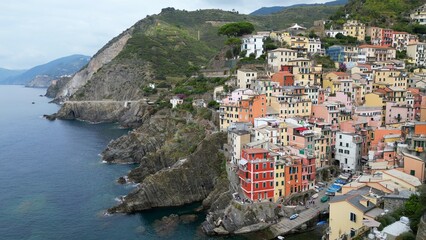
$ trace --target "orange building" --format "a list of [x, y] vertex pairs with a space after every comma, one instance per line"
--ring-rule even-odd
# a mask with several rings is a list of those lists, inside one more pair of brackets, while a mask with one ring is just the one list
[[404, 163], [403, 172], [404, 172], [411, 175], [416, 177], [423, 183], [425, 180], [425, 162], [420, 158], [416, 156], [403, 152], [403, 159]]
[[316, 167], [316, 163], [315, 158], [306, 158], [298, 156], [290, 156], [285, 158], [287, 163], [285, 167], [285, 197], [295, 193], [306, 191], [310, 189], [310, 185], [314, 185], [313, 184], [315, 180]]
[[377, 147], [380, 141], [381, 142], [383, 140], [385, 135], [401, 134], [401, 130], [399, 129], [376, 129], [373, 134], [375, 134], [374, 135], [371, 142], [371, 148]]
[[276, 72], [273, 76], [272, 74], [272, 80], [273, 82], [277, 82], [281, 87], [286, 86], [293, 86], [294, 84], [294, 76], [291, 72], [285, 71], [281, 71], [277, 73]]
[[254, 119], [256, 118], [265, 117], [267, 112], [267, 99], [265, 94], [260, 94], [262, 95], [257, 95], [251, 98], [242, 100], [241, 101], [238, 114], [240, 123], [241, 122], [250, 122], [254, 125]]

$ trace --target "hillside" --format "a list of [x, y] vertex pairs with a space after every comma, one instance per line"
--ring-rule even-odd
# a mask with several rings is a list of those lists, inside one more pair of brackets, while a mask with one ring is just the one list
[[199, 70], [205, 68], [208, 64], [224, 46], [224, 37], [217, 34], [218, 28], [225, 23], [241, 21], [249, 21], [253, 23], [257, 30], [278, 30], [289, 27], [295, 22], [308, 27], [312, 26], [314, 21], [320, 19], [326, 19], [337, 11], [338, 6], [316, 6], [314, 7], [300, 7], [289, 9], [269, 16], [258, 16], [242, 15], [235, 12], [216, 10], [183, 11], [172, 8], [163, 9], [160, 14], [148, 16], [131, 27], [105, 45], [93, 58], [86, 68], [81, 71], [63, 88], [59, 89], [58, 102], [64, 99], [81, 100], [100, 100], [104, 99], [115, 100], [142, 99], [146, 94], [143, 89], [151, 82], [162, 85], [173, 86], [180, 83]]
[[290, 27], [294, 23], [298, 23], [298, 24], [308, 28], [313, 26], [314, 21], [323, 19], [327, 19], [334, 14], [342, 6], [336, 5], [338, 6], [313, 5], [315, 6], [298, 7], [287, 9], [280, 12], [268, 15], [262, 16], [252, 16], [250, 19], [257, 21], [259, 26], [260, 26], [265, 30], [279, 30]]
[[346, 14], [349, 14], [349, 18], [359, 20], [365, 23], [369, 26], [388, 27], [396, 30], [412, 32], [413, 30], [409, 24], [410, 22], [409, 15], [412, 10], [426, 3], [426, 0], [391, 0], [387, 1], [379, 0], [348, 0], [350, 1], [330, 18], [338, 23], [343, 24]]
[[12, 77], [14, 77], [21, 74], [25, 72], [27, 70], [12, 70], [1, 68], [0, 69], [0, 82]]
[[280, 12], [287, 9], [299, 7], [307, 7], [326, 6], [337, 6], [337, 5], [341, 6], [345, 5], [348, 1], [349, 0], [337, 0], [329, 2], [328, 2], [321, 4], [297, 4], [289, 6], [279, 6], [267, 7], [263, 7], [251, 13], [250, 14], [250, 15], [257, 16], [268, 15]]
[[72, 55], [66, 57], [60, 58], [47, 63], [32, 68], [18, 75], [12, 76], [7, 78], [2, 81], [0, 79], [0, 84], [26, 84], [33, 80], [42, 76], [45, 79], [56, 79], [64, 75], [72, 75], [84, 66], [89, 61], [90, 57], [82, 55]]

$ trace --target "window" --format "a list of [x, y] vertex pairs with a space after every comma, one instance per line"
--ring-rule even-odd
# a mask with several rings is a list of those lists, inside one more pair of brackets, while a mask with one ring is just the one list
[[350, 215], [350, 221], [355, 222], [356, 222], [356, 214], [355, 214], [351, 212]]
[[415, 170], [410, 170], [410, 175], [415, 176]]
[[255, 170], [258, 170], [258, 164], [255, 165]]
[[256, 172], [255, 177], [255, 179], [258, 179], [258, 174]]
[[258, 183], [256, 183], [255, 186], [256, 189], [258, 189]]

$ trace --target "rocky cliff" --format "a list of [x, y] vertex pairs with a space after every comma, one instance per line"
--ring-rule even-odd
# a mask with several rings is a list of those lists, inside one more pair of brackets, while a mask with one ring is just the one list
[[129, 29], [114, 39], [102, 49], [89, 61], [88, 65], [74, 75], [70, 81], [57, 93], [56, 99], [61, 101], [66, 100], [76, 92], [80, 88], [86, 84], [98, 70], [108, 63], [118, 55], [126, 44], [127, 40], [131, 37], [131, 33], [132, 29]]
[[26, 87], [41, 88], [48, 88], [51, 84], [53, 80], [53, 77], [46, 75], [37, 75], [35, 78], [25, 85]]
[[60, 110], [53, 116], [61, 119], [72, 120], [82, 120], [94, 123], [107, 122], [118, 122], [125, 127], [131, 127], [138, 126], [154, 112], [154, 108], [143, 101], [67, 101], [62, 106]]
[[223, 175], [224, 171], [223, 167], [225, 159], [223, 154], [219, 151], [226, 139], [225, 135], [221, 133], [216, 133], [201, 142], [194, 153], [185, 158], [181, 159], [171, 166], [163, 169], [146, 177], [135, 191], [126, 196], [123, 203], [108, 210], [112, 213], [119, 212], [129, 213], [157, 207], [175, 206], [179, 206], [193, 202], [204, 200], [213, 190], [215, 185]]

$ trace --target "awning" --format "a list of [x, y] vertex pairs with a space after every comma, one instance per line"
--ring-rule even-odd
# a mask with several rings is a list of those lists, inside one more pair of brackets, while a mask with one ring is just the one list
[[242, 158], [239, 162], [240, 165], [245, 165], [249, 162], [247, 160], [243, 159]]
[[379, 227], [381, 223], [372, 219], [365, 219], [367, 220], [363, 220], [363, 225], [369, 227]]

